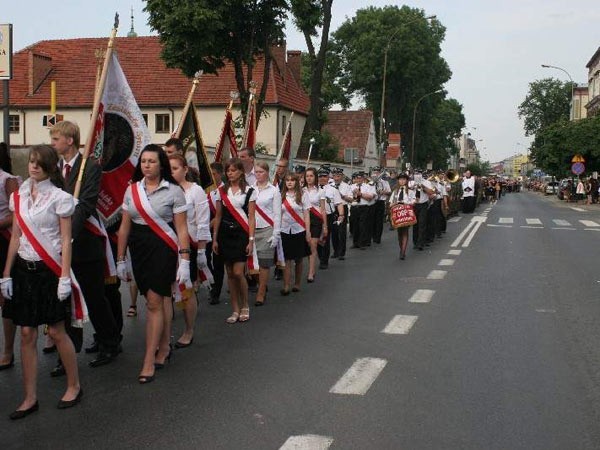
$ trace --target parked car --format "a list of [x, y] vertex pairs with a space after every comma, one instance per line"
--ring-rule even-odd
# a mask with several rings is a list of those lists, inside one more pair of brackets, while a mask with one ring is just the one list
[[560, 200], [565, 200], [565, 193], [569, 186], [568, 183], [569, 179], [564, 179], [559, 182], [559, 185], [557, 195]]
[[557, 181], [551, 181], [547, 183], [546, 183], [544, 191], [546, 195], [554, 195], [558, 193], [559, 191], [559, 182]]

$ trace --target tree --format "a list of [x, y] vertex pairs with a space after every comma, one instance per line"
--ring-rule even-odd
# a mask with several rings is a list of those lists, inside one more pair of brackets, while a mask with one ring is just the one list
[[[376, 128], [379, 128], [380, 106], [382, 92], [384, 52], [389, 42], [389, 47], [386, 72], [385, 110], [387, 131], [401, 132], [404, 140], [410, 142], [411, 138], [413, 110], [418, 99], [425, 94], [438, 90], [451, 77], [451, 72], [446, 62], [441, 56], [441, 47], [445, 34], [445, 28], [436, 20], [427, 21], [424, 10], [407, 7], [387, 6], [382, 8], [371, 7], [359, 10], [354, 17], [345, 21], [333, 35], [331, 48], [337, 55], [341, 62], [343, 76], [339, 81], [345, 90], [347, 96], [357, 95], [363, 98], [367, 108], [373, 110], [376, 120]], [[428, 121], [440, 100], [438, 96], [432, 96], [419, 104], [420, 124]]]
[[257, 56], [264, 55], [263, 61], [264, 65], [262, 87], [258, 95], [257, 118], [260, 118], [269, 78], [272, 58], [270, 50], [271, 46], [282, 40], [288, 4], [286, 0], [146, 0], [145, 10], [149, 15], [149, 25], [158, 32], [163, 46], [162, 57], [168, 67], [179, 68], [187, 76], [191, 77], [199, 70], [215, 75], [229, 61], [233, 64], [238, 91], [243, 105], [247, 104], [249, 91]]
[[519, 118], [523, 119], [525, 132], [527, 136], [535, 135], [544, 128], [562, 120], [568, 120], [569, 116], [572, 86], [571, 82], [565, 82], [552, 78], [540, 79], [529, 84], [529, 91], [524, 101], [519, 105], [518, 110]]

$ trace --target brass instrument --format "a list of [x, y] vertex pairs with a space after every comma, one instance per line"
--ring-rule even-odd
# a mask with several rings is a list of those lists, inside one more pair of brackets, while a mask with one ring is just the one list
[[455, 183], [455, 182], [459, 181], [460, 177], [457, 171], [451, 169], [446, 172], [446, 176], [447, 180], [451, 183]]

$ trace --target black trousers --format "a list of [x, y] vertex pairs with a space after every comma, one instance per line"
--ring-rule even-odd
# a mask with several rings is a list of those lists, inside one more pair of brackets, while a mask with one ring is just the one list
[[364, 205], [362, 206], [358, 206], [352, 207], [352, 215], [356, 215], [356, 221], [354, 225], [353, 238], [353, 243], [355, 247], [366, 247], [370, 242], [371, 231], [369, 227], [370, 223], [369, 218], [369, 206]]
[[327, 214], [327, 221], [328, 233], [324, 243], [323, 244], [319, 243], [317, 250], [319, 258], [321, 264], [328, 265], [329, 260], [331, 251], [331, 244], [332, 234], [334, 231], [334, 226], [335, 218], [336, 214], [330, 213], [332, 214]]
[[441, 204], [442, 200], [440, 198], [439, 200], [435, 200], [428, 210], [427, 237], [427, 241], [432, 242], [434, 239], [434, 237], [440, 235], [442, 230], [442, 221], [443, 217], [442, 213]]
[[[81, 262], [73, 264], [72, 268], [76, 278], [81, 288], [88, 309], [89, 317], [95, 331], [96, 342], [98, 343], [100, 351], [116, 353], [121, 339], [121, 334], [111, 308], [109, 302], [105, 296], [104, 275], [104, 262], [101, 260], [97, 261]], [[83, 330], [80, 328], [72, 328], [68, 322], [65, 327], [74, 344], [76, 351], [80, 352], [83, 342]]]
[[425, 243], [426, 237], [427, 224], [428, 212], [428, 203], [427, 202], [423, 203], [418, 203], [414, 205], [415, 214], [417, 218], [417, 223], [413, 227], [413, 242], [414, 246], [419, 247], [423, 247]]
[[123, 318], [123, 314], [120, 289], [121, 284], [121, 280], [117, 278], [116, 283], [106, 284], [105, 287], [105, 296], [108, 302], [112, 312], [118, 330], [122, 341]]
[[476, 204], [476, 200], [475, 196], [470, 196], [472, 197], [464, 197], [462, 201], [462, 207], [463, 213], [472, 213], [475, 209]]
[[382, 235], [384, 222], [385, 218], [385, 208], [386, 202], [383, 200], [377, 200], [371, 208], [373, 208], [373, 214], [372, 221], [373, 219], [372, 234], [372, 238], [375, 243], [381, 243], [381, 239]]
[[212, 241], [206, 244], [206, 249], [207, 263], [210, 270], [213, 275], [214, 280], [214, 284], [211, 285], [211, 296], [219, 298], [222, 289], [224, 278], [225, 271], [224, 267], [224, 263], [221, 255], [216, 255], [212, 250]]
[[332, 244], [334, 253], [334, 257], [345, 256], [346, 252], [347, 227], [348, 213], [348, 205], [343, 205], [344, 213], [344, 219], [339, 225], [334, 222], [334, 227], [331, 236]]

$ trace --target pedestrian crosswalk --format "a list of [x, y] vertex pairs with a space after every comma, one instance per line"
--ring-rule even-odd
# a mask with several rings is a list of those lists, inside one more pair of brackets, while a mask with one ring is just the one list
[[547, 219], [543, 220], [539, 218], [530, 218], [500, 217], [492, 220], [488, 219], [487, 227], [519, 228], [540, 228], [563, 229], [573, 229], [596, 230], [600, 231], [600, 221], [577, 219], [572, 220], [560, 219]]

